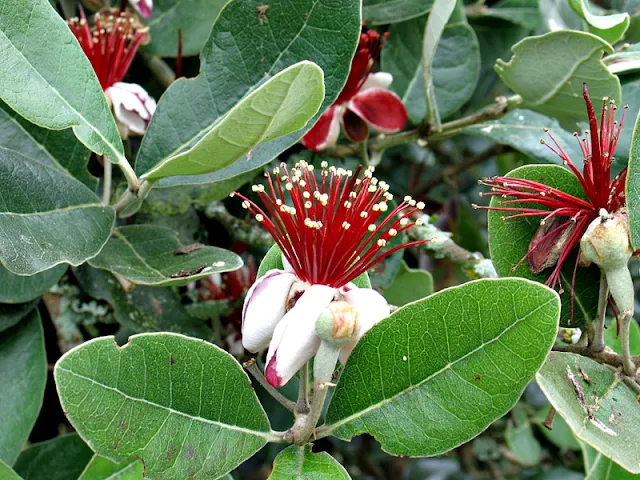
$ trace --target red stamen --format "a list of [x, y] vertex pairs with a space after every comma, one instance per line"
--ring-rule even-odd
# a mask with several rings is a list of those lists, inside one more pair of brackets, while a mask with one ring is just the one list
[[354, 173], [340, 168], [330, 167], [323, 161], [319, 180], [313, 173], [314, 167], [301, 160], [290, 172], [284, 163], [273, 171], [274, 180], [270, 174], [266, 174], [268, 185], [254, 185], [253, 190], [260, 197], [265, 211], [241, 194], [233, 193], [243, 199], [243, 204], [270, 233], [300, 279], [313, 284], [327, 285], [337, 288], [343, 286], [398, 249], [428, 242], [424, 240], [400, 245], [385, 251], [382, 250], [391, 239], [410, 227], [422, 222], [410, 223], [410, 216], [425, 206], [408, 197], [387, 216], [388, 202], [393, 198], [388, 192], [388, 184], [373, 177], [373, 167], [363, 170], [361, 177], [362, 166]]

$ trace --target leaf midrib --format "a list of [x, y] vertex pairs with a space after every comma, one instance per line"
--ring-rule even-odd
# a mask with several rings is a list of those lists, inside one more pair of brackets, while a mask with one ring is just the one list
[[461, 362], [482, 349], [486, 346], [500, 339], [505, 334], [517, 325], [528, 318], [553, 301], [553, 298], [550, 299], [540, 305], [536, 308], [514, 322], [505, 329], [498, 335], [489, 341], [483, 343], [458, 359], [451, 361], [445, 366], [439, 370], [433, 373], [419, 382], [406, 388], [390, 397], [384, 399], [360, 411], [342, 419], [335, 423], [326, 426], [327, 430], [331, 432], [344, 425], [363, 416], [368, 413], [382, 407], [388, 403], [392, 402], [397, 398], [405, 394], [409, 393], [415, 389], [420, 387], [434, 378], [448, 370], [453, 366]]
[[197, 416], [190, 415], [186, 413], [145, 399], [133, 397], [123, 392], [116, 388], [101, 383], [92, 378], [79, 374], [70, 369], [65, 368], [58, 364], [55, 369], [65, 372], [92, 383], [102, 388], [115, 392], [129, 400], [142, 403], [165, 410], [170, 414], [174, 414], [188, 419], [194, 421], [205, 423], [216, 426], [220, 428], [230, 430], [255, 436], [267, 439], [269, 438], [269, 433], [236, 426]]

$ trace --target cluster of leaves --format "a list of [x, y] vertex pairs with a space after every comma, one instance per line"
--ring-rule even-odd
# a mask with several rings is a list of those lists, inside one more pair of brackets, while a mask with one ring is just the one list
[[[129, 74], [160, 100], [144, 138], [123, 141], [96, 75], [62, 16], [76, 14], [79, 0], [3, 0], [0, 17], [0, 325], [0, 478], [100, 479], [265, 478], [413, 478], [483, 476], [485, 469], [497, 477], [640, 479], [638, 399], [616, 370], [581, 355], [552, 351], [560, 325], [589, 327], [598, 312], [598, 270], [580, 269], [575, 285], [576, 314], [569, 316], [571, 272], [565, 272], [567, 293], [559, 296], [541, 284], [546, 278], [521, 267], [511, 279], [512, 268], [526, 252], [537, 225], [526, 220], [503, 222], [495, 211], [485, 217], [469, 209], [477, 178], [519, 168], [519, 174], [579, 195], [577, 182], [539, 140], [547, 126], [576, 162], [582, 155], [570, 132], [584, 127], [583, 82], [587, 81], [593, 98], [608, 97], [629, 104], [628, 119], [640, 112], [640, 15], [635, 1], [592, 4], [586, 0], [506, 0], [472, 3], [449, 0], [180, 0], [157, 0], [148, 21], [152, 41], [142, 48]], [[339, 95], [347, 78], [363, 23], [389, 33], [378, 66], [393, 75], [392, 89], [406, 105], [410, 124], [401, 134], [371, 137], [366, 146], [382, 180], [426, 203], [433, 223], [410, 234], [439, 240], [391, 257], [357, 282], [381, 290], [391, 304], [401, 307], [362, 338], [340, 375], [313, 445], [277, 447], [293, 418], [247, 377], [239, 361], [250, 357], [237, 347], [242, 294], [266, 269], [282, 265], [270, 239], [226, 195], [243, 188], [270, 163], [303, 158], [316, 166], [330, 155], [347, 168], [369, 159], [346, 140], [329, 152], [312, 154], [297, 143]], [[630, 156], [627, 195], [632, 244], [640, 248], [640, 179], [637, 150], [628, 127], [620, 137], [615, 166], [621, 170]], [[559, 414], [551, 431], [541, 427], [550, 404]], [[631, 352], [640, 356], [640, 333], [633, 322]], [[186, 78], [166, 78], [173, 62], [182, 64]], [[614, 328], [609, 328], [606, 344], [620, 354]], [[293, 399], [298, 391], [296, 378], [282, 392]], [[107, 6], [98, 0], [85, 0], [88, 12]], [[56, 437], [59, 425], [78, 432]], [[490, 252], [495, 272], [481, 261]], [[55, 374], [47, 375], [48, 362], [56, 362]], [[179, 35], [183, 58], [175, 59]], [[263, 259], [257, 273], [251, 263]]]

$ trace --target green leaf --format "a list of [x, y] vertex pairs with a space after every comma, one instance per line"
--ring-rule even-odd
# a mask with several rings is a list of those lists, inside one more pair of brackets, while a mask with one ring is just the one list
[[482, 8], [479, 12], [479, 17], [487, 17], [505, 20], [529, 30], [533, 30], [537, 28], [540, 22], [540, 13], [538, 4], [538, 0], [502, 0], [488, 8]]
[[576, 122], [587, 120], [582, 91], [582, 82], [588, 82], [591, 98], [598, 99], [606, 96], [620, 103], [621, 92], [619, 79], [609, 72], [601, 60], [603, 53], [613, 53], [613, 47], [598, 37], [588, 33], [573, 31], [556, 31], [544, 35], [526, 38], [512, 47], [514, 55], [508, 63], [498, 59], [495, 69], [507, 86], [523, 98], [523, 107], [557, 118], [561, 123], [571, 129], [575, 128]]
[[0, 383], [2, 390], [0, 397], [0, 409], [3, 413], [3, 418], [0, 424], [0, 460], [12, 465], [31, 432], [42, 405], [47, 373], [47, 364], [42, 326], [38, 312], [34, 310], [15, 326], [0, 333]]
[[4, 304], [0, 303], [0, 333], [5, 330], [15, 325], [27, 315], [39, 302], [39, 300], [29, 302], [20, 304]]
[[187, 313], [179, 297], [173, 289], [167, 288], [137, 286], [128, 293], [116, 278], [108, 272], [93, 268], [85, 264], [74, 270], [74, 275], [85, 292], [94, 298], [104, 300], [111, 304], [114, 310], [114, 315], [117, 322], [137, 333], [150, 332], [168, 332], [179, 333], [207, 340], [211, 340], [213, 336], [212, 330], [203, 322]]
[[152, 14], [147, 25], [150, 29], [151, 43], [143, 49], [147, 54], [163, 57], [176, 57], [178, 48], [178, 31], [182, 31], [182, 52], [184, 56], [194, 56], [199, 54], [206, 41], [217, 16], [228, 0], [154, 0]]
[[123, 145], [112, 114], [92, 66], [69, 28], [52, 6], [48, 0], [5, 0], [0, 15], [0, 49], [3, 53], [3, 60], [0, 65], [0, 98], [21, 116], [42, 127], [55, 130], [60, 130], [72, 127], [75, 134], [84, 145], [96, 153], [108, 155], [111, 161], [117, 163], [124, 159]]
[[530, 422], [526, 422], [520, 425], [514, 425], [509, 423], [505, 432], [505, 440], [507, 445], [519, 463], [524, 466], [534, 466], [539, 464], [542, 456], [542, 450], [540, 444], [533, 434]]
[[1, 478], [5, 480], [23, 480], [17, 473], [6, 464], [0, 460], [0, 478]]
[[[567, 422], [577, 437], [590, 445], [632, 473], [640, 473], [640, 451], [636, 447], [640, 441], [640, 432], [637, 427], [637, 420], [640, 416], [640, 406], [634, 393], [608, 368], [590, 359], [576, 354], [552, 352], [547, 361], [535, 378], [552, 405]], [[582, 371], [591, 379], [589, 384], [582, 375]]]
[[[266, 5], [262, 0], [230, 1], [221, 12], [202, 51], [200, 59], [201, 71], [195, 79], [178, 79], [162, 96], [142, 143], [136, 164], [136, 171], [141, 175], [151, 170], [158, 164], [189, 149], [218, 123], [238, 102], [280, 71], [303, 60], [314, 61], [325, 73], [325, 97], [320, 112], [329, 107], [337, 97], [347, 78], [353, 54], [358, 42], [361, 29], [359, 0], [346, 0], [341, 2], [309, 0], [269, 0], [263, 23], [259, 22], [257, 9]], [[229, 179], [262, 166], [297, 141], [315, 121], [316, 116], [301, 130], [257, 146], [241, 160], [217, 172], [198, 176], [187, 175], [161, 181], [159, 185], [174, 184], [208, 184]]]
[[432, 73], [434, 69], [432, 65], [436, 50], [445, 28], [455, 9], [457, 3], [450, 0], [434, 0], [426, 25], [422, 44], [421, 63], [425, 93], [427, 101], [427, 114], [426, 119], [437, 131], [441, 131], [441, 117], [438, 110], [438, 106]]
[[583, 454], [585, 461], [585, 471], [586, 475], [585, 480], [640, 480], [640, 475], [628, 472], [619, 465], [597, 451], [584, 442], [580, 442], [583, 449]]
[[78, 480], [143, 480], [144, 464], [138, 459], [134, 457], [124, 462], [119, 464], [99, 455], [94, 455], [93, 457], [82, 473]]
[[429, 12], [434, 2], [433, 0], [396, 0], [366, 1], [363, 7], [363, 19], [367, 24], [376, 25], [381, 25], [402, 22], [421, 16]]
[[35, 299], [39, 297], [47, 290], [59, 281], [69, 267], [65, 264], [61, 264], [50, 269], [43, 271], [32, 276], [20, 276], [12, 273], [0, 265], [0, 284], [2, 287], [0, 290], [0, 303], [8, 303], [13, 304], [27, 302]]
[[543, 362], [555, 339], [560, 306], [557, 295], [547, 287], [522, 279], [484, 279], [441, 291], [400, 309], [371, 329], [358, 343], [345, 367], [326, 414], [327, 431], [345, 441], [360, 433], [369, 433], [377, 439], [385, 451], [393, 455], [432, 456], [445, 452], [473, 438], [512, 408], [528, 383]]
[[[618, 354], [622, 353], [620, 338], [617, 338], [616, 320], [612, 318], [607, 318], [606, 323], [607, 327], [604, 333], [606, 346], [610, 348]], [[629, 346], [631, 354], [636, 355], [640, 355], [640, 327], [636, 320], [632, 320], [630, 325]]]
[[[441, 118], [447, 118], [460, 109], [469, 99], [474, 91], [480, 71], [480, 54], [478, 41], [473, 30], [466, 21], [452, 20], [444, 29], [434, 56], [432, 74], [438, 108]], [[390, 35], [381, 54], [381, 69], [393, 75], [392, 89], [402, 98], [412, 122], [420, 123], [426, 115], [426, 100], [421, 63], [422, 45], [425, 29], [426, 17], [420, 17], [412, 20], [392, 25], [389, 30]]]
[[629, 226], [629, 234], [632, 246], [634, 250], [640, 249], [640, 114], [639, 112], [633, 129], [626, 181], [626, 203]]
[[549, 411], [550, 407], [547, 407], [539, 412], [536, 417], [536, 424], [544, 436], [554, 445], [561, 449], [576, 451], [580, 450], [580, 444], [564, 419], [560, 416], [556, 415], [553, 421], [553, 428], [550, 430], [542, 425]]
[[14, 468], [25, 480], [64, 480], [77, 479], [94, 454], [78, 435], [72, 434], [57, 437], [51, 440], [35, 444], [21, 452]]
[[178, 239], [177, 233], [167, 228], [149, 225], [130, 225], [114, 229], [113, 234], [98, 256], [92, 258], [89, 262], [93, 267], [107, 270], [123, 277], [136, 284], [156, 286], [183, 285], [212, 274], [236, 270], [242, 266], [242, 260], [235, 253], [216, 247], [204, 246], [182, 254], [179, 249], [185, 248]]
[[[284, 266], [282, 260], [282, 255], [281, 251], [277, 245], [273, 245], [263, 258], [258, 269], [257, 276], [256, 278], [260, 278], [268, 271], [272, 269], [278, 269], [283, 270]], [[366, 272], [351, 281], [359, 288], [371, 288], [371, 284], [367, 273]]]
[[419, 269], [412, 269], [407, 266], [406, 262], [402, 261], [399, 269], [392, 283], [388, 288], [384, 289], [384, 298], [391, 304], [397, 306], [403, 306], [414, 301], [424, 298], [433, 293], [433, 276], [427, 271]]
[[590, 32], [600, 37], [612, 45], [622, 39], [630, 23], [630, 17], [628, 13], [619, 13], [608, 15], [597, 15], [592, 13], [587, 0], [569, 0], [570, 7], [587, 22]]
[[272, 472], [268, 480], [321, 480], [325, 479], [338, 480], [348, 480], [351, 478], [343, 466], [338, 463], [335, 459], [325, 452], [317, 453], [312, 453], [309, 445], [303, 446], [299, 446], [291, 445], [279, 453], [274, 462]]
[[[517, 276], [543, 283], [548, 279], [552, 269], [548, 269], [538, 274], [533, 274], [529, 268], [528, 262], [524, 261], [514, 272], [513, 269], [527, 253], [532, 239], [539, 226], [540, 218], [526, 217], [504, 220], [505, 212], [488, 211], [489, 246], [493, 264], [499, 276]], [[571, 302], [572, 280], [577, 252], [568, 258], [561, 273], [562, 285], [564, 291], [561, 295], [562, 305], [561, 326], [577, 327], [590, 322], [595, 318], [597, 312], [600, 272], [597, 267], [579, 268], [576, 277], [574, 299], [574, 315], [571, 319]], [[508, 176], [538, 181], [581, 199], [587, 199], [576, 177], [565, 168], [553, 165], [526, 165], [509, 172]], [[492, 196], [491, 206], [495, 207], [503, 199]]]
[[12, 151], [0, 148], [0, 182], [4, 194], [0, 199], [0, 262], [11, 272], [21, 275], [33, 275], [63, 263], [77, 265], [96, 255], [107, 241], [115, 218], [114, 208], [101, 205], [95, 194], [77, 180], [60, 169], [43, 164]]
[[488, 139], [498, 143], [508, 145], [534, 160], [548, 163], [562, 165], [562, 160], [545, 145], [540, 143], [540, 139], [547, 138], [544, 128], [548, 128], [576, 165], [578, 169], [582, 168], [583, 157], [578, 143], [573, 135], [561, 127], [557, 120], [548, 117], [530, 110], [522, 109], [517, 109], [508, 113], [500, 119], [479, 124], [464, 128], [461, 132]]
[[545, 31], [568, 30], [583, 30], [584, 22], [571, 8], [568, 1], [564, 0], [539, 0], [539, 9], [542, 20], [542, 29]]
[[301, 129], [317, 112], [324, 98], [323, 72], [318, 66], [311, 62], [304, 61], [296, 64], [278, 73], [240, 101], [219, 120], [195, 145], [186, 151], [166, 158], [145, 174], [141, 178], [153, 181], [166, 177], [181, 175], [199, 175], [218, 171], [248, 154], [259, 145]]
[[246, 374], [232, 356], [212, 344], [176, 334], [159, 333], [132, 336], [125, 347], [116, 346], [113, 337], [96, 338], [66, 353], [56, 364], [54, 374], [62, 406], [72, 424], [96, 453], [119, 463], [135, 455], [144, 462], [149, 480], [182, 478], [205, 479], [217, 478], [230, 471], [265, 445], [269, 437], [269, 423]]
[[0, 147], [16, 151], [26, 156], [47, 164], [61, 168], [75, 177], [94, 191], [99, 181], [88, 172], [87, 167], [91, 152], [79, 142], [70, 129], [59, 131], [44, 129], [27, 121], [15, 113], [10, 107], [0, 100]]

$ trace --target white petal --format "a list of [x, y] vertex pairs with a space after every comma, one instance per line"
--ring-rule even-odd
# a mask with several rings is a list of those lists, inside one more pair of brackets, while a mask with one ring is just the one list
[[145, 133], [148, 124], [156, 108], [156, 101], [139, 85], [121, 82], [118, 82], [105, 90], [105, 94], [110, 98], [116, 119], [134, 133], [141, 135]]
[[314, 356], [320, 344], [320, 340], [315, 331], [315, 325], [318, 317], [334, 298], [337, 289], [322, 285], [311, 285], [277, 326], [274, 332], [267, 356], [267, 366], [265, 370], [265, 376], [271, 385], [279, 387], [287, 383], [304, 364]]
[[285, 271], [289, 271], [292, 272], [293, 270], [293, 269], [290, 263], [283, 253], [281, 255], [282, 263]]
[[354, 306], [358, 312], [358, 319], [359, 327], [355, 339], [341, 349], [339, 358], [341, 363], [345, 364], [351, 352], [361, 337], [370, 329], [381, 320], [389, 316], [390, 312], [389, 305], [382, 295], [371, 289], [361, 288], [352, 288], [356, 286], [350, 283], [346, 286], [341, 288], [340, 292], [344, 297], [346, 302]]
[[245, 298], [242, 317], [242, 341], [245, 348], [251, 352], [259, 352], [268, 346], [277, 324], [284, 317], [287, 298], [292, 284], [297, 278], [291, 273], [273, 269], [268, 272], [254, 283], [248, 291]]
[[360, 90], [361, 91], [371, 88], [381, 88], [388, 89], [392, 82], [393, 78], [391, 74], [386, 72], [376, 72], [378, 73], [371, 74], [365, 81]]

